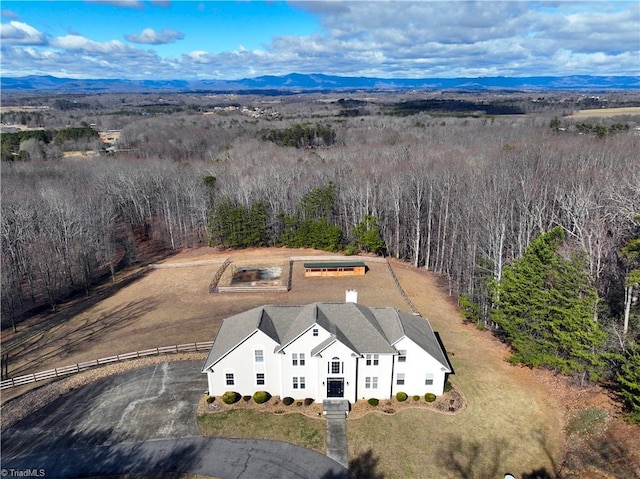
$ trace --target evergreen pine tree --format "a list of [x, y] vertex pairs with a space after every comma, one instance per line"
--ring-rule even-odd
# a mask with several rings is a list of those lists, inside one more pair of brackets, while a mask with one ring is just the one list
[[620, 396], [628, 411], [627, 417], [631, 423], [640, 424], [640, 344], [631, 341], [617, 376], [620, 387]]
[[513, 348], [512, 361], [535, 367], [544, 366], [565, 374], [577, 374], [582, 382], [587, 376], [594, 379], [600, 376], [603, 364], [599, 349], [605, 334], [594, 319], [594, 310], [598, 298], [596, 290], [587, 272], [584, 257], [574, 253], [568, 260], [559, 255], [558, 250], [564, 238], [562, 229], [558, 227], [532, 241], [522, 258], [505, 268], [502, 280], [495, 288], [495, 308], [492, 316]]

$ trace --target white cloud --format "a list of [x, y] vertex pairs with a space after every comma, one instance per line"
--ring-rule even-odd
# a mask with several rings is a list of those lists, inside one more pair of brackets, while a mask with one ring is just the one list
[[43, 45], [47, 44], [45, 35], [36, 29], [25, 23], [17, 21], [12, 21], [0, 25], [0, 37], [2, 41], [8, 44], [23, 45]]
[[146, 28], [138, 35], [134, 34], [130, 34], [125, 37], [128, 41], [135, 43], [157, 45], [161, 44], [174, 43], [175, 41], [184, 39], [184, 34], [175, 30], [164, 29], [159, 32], [157, 32], [151, 28]]
[[[155, 78], [219, 78], [232, 79], [266, 74], [275, 75], [292, 72], [415, 78], [495, 75], [526, 76], [586, 74], [611, 75], [638, 75], [640, 7], [636, 2], [527, 2], [521, 1], [381, 2], [300, 2], [292, 5], [317, 15], [322, 28], [308, 36], [283, 35], [272, 37], [271, 43], [253, 51], [239, 45], [237, 50], [216, 54], [206, 51], [206, 44], [199, 45], [196, 50], [163, 58], [156, 53], [116, 40], [98, 42], [79, 35], [70, 35], [53, 38], [45, 49], [46, 36], [25, 24], [13, 22], [3, 26], [3, 72], [24, 71], [29, 65], [41, 72], [65, 71], [77, 76], [143, 78], [151, 71]], [[145, 28], [141, 33], [128, 35], [126, 40], [145, 45], [173, 43], [185, 37], [180, 31]], [[127, 1], [124, 6], [141, 6], [139, 2]], [[28, 50], [19, 45], [32, 45]]]
[[98, 42], [91, 40], [79, 35], [65, 35], [67, 36], [57, 37], [51, 40], [50, 44], [53, 46], [70, 51], [80, 51], [88, 53], [101, 54], [108, 54], [130, 52], [134, 52], [135, 50], [123, 43], [117, 40], [113, 40], [106, 42]]

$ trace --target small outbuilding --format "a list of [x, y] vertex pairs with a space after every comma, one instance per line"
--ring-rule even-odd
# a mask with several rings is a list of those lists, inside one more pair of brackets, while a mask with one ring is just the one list
[[346, 261], [342, 262], [316, 262], [304, 263], [305, 277], [330, 276], [328, 277], [344, 276], [365, 275], [366, 271], [366, 266], [364, 262], [360, 261]]

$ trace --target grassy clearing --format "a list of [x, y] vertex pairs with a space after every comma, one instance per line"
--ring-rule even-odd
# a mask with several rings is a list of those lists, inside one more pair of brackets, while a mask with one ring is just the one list
[[575, 411], [570, 417], [566, 428], [569, 435], [580, 434], [588, 434], [594, 432], [603, 428], [606, 422], [608, 414], [604, 410], [596, 408], [587, 409]]
[[621, 107], [619, 108], [613, 108], [591, 109], [580, 110], [572, 114], [567, 116], [566, 118], [595, 118], [599, 117], [608, 118], [623, 115], [640, 115], [640, 107]]
[[326, 434], [326, 423], [297, 413], [283, 414], [275, 414], [263, 413], [251, 410], [235, 410], [223, 413], [199, 415], [197, 421], [203, 435], [210, 437], [221, 437], [267, 439], [283, 441], [321, 452], [325, 454]]
[[433, 279], [422, 272], [408, 267], [394, 267], [397, 276], [414, 304], [440, 334], [456, 373], [451, 379], [464, 393], [468, 402], [467, 410], [453, 416], [420, 410], [403, 411], [393, 416], [371, 415], [348, 423], [347, 431], [350, 457], [357, 457], [369, 450], [373, 451], [380, 470], [386, 479], [407, 477], [420, 478], [477, 478], [502, 477], [506, 472], [521, 475], [543, 470], [553, 476], [554, 464], [560, 459], [563, 437], [561, 408], [532, 378], [529, 370], [511, 365], [506, 361], [506, 348], [488, 333], [462, 323], [455, 307], [447, 296], [439, 291]]

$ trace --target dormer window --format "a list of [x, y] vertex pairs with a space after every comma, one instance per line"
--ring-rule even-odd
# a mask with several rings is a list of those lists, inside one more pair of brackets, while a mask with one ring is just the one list
[[317, 328], [313, 328], [312, 333], [313, 337], [317, 337], [319, 334], [319, 329]]

